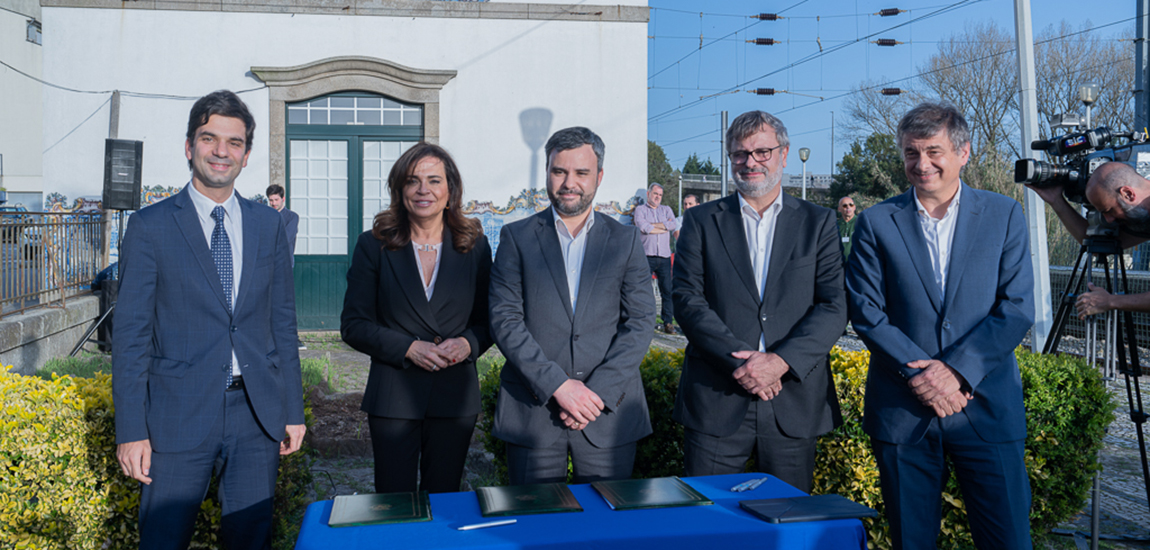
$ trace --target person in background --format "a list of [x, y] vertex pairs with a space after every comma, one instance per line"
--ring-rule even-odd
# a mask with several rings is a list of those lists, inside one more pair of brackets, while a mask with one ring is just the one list
[[[270, 206], [279, 212], [283, 218], [285, 223], [285, 228], [289, 243], [289, 249], [291, 253], [291, 265], [294, 269], [294, 256], [299, 223], [299, 215], [287, 208], [285, 199], [286, 195], [284, 187], [278, 184], [272, 184], [265, 191]], [[299, 350], [306, 350], [307, 348], [297, 333], [297, 346]]]
[[848, 195], [841, 198], [838, 202], [837, 211], [841, 217], [836, 221], [842, 245], [844, 261], [849, 258], [851, 247], [851, 239], [854, 231], [855, 221], [856, 205], [854, 199]]
[[664, 191], [660, 184], [652, 183], [648, 189], [646, 202], [636, 207], [633, 213], [634, 225], [640, 230], [640, 237], [651, 273], [656, 277], [659, 286], [661, 301], [661, 316], [665, 333], [674, 335], [671, 273], [671, 248], [670, 243], [671, 233], [678, 230], [676, 219], [670, 207], [661, 203]]
[[347, 288], [341, 320], [341, 337], [353, 348], [371, 356], [371, 366], [361, 408], [367, 413], [374, 459], [376, 493], [411, 492], [418, 488], [432, 493], [459, 492], [468, 447], [481, 405], [475, 361], [491, 346], [488, 327], [488, 290], [492, 252], [478, 221], [462, 215], [463, 184], [458, 168], [447, 151], [437, 145], [421, 142], [404, 152], [394, 164], [387, 179], [391, 206], [375, 216], [372, 230], [359, 235], [347, 277]]
[[683, 223], [683, 218], [685, 214], [685, 211], [700, 204], [699, 197], [693, 194], [684, 195], [681, 209], [681, 215], [676, 218], [676, 225], [677, 229], [672, 233], [677, 243]]
[[285, 228], [289, 242], [289, 248], [292, 254], [292, 259], [291, 263], [294, 268], [294, 255], [299, 222], [299, 215], [287, 208], [286, 207], [286, 197], [284, 187], [278, 184], [272, 184], [266, 190], [266, 196], [268, 197], [269, 205], [279, 212], [283, 218], [285, 223]]

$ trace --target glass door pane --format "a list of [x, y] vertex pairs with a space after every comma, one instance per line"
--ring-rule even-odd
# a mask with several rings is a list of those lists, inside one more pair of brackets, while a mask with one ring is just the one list
[[296, 255], [348, 255], [348, 142], [344, 140], [290, 140], [290, 184], [289, 188], [291, 208], [300, 216], [299, 230], [296, 248]]
[[387, 178], [392, 167], [405, 150], [414, 145], [416, 141], [375, 141], [363, 140], [363, 182], [362, 209], [363, 223], [362, 227], [364, 231], [372, 229], [375, 215], [390, 206], [390, 197], [387, 185]]

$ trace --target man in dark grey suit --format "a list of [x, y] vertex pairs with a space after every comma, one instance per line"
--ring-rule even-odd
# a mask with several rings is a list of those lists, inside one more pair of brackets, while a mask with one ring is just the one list
[[829, 367], [828, 353], [846, 325], [846, 299], [843, 284], [843, 267], [834, 211], [782, 194], [780, 183], [789, 143], [785, 127], [776, 117], [757, 110], [737, 116], [727, 131], [727, 145], [739, 193], [687, 210], [677, 247], [673, 294], [676, 317], [689, 341], [673, 417], [685, 426], [685, 468], [688, 476], [741, 472], [753, 448], [757, 454], [756, 468], [809, 493], [812, 481], [816, 438], [842, 422]]
[[125, 474], [141, 482], [140, 517], [140, 548], [188, 548], [194, 523], [214, 471], [217, 477], [222, 508], [221, 539], [226, 548], [269, 548], [278, 457], [298, 451], [305, 432], [300, 365], [295, 339], [296, 323], [288, 241], [280, 214], [236, 194], [234, 184], [250, 153], [255, 123], [246, 106], [234, 93], [220, 90], [202, 98], [193, 105], [187, 130], [186, 153], [192, 173], [191, 182], [178, 194], [132, 214], [121, 252], [121, 280], [113, 355], [113, 397], [115, 408], [117, 458]]
[[491, 335], [506, 357], [492, 434], [507, 442], [510, 483], [523, 484], [565, 481], [570, 452], [576, 483], [631, 477], [637, 440], [652, 433], [639, 368], [653, 335], [655, 308], [648, 267], [637, 229], [591, 211], [592, 202], [603, 176], [604, 143], [589, 129], [578, 127], [558, 131], [547, 141], [548, 193], [553, 207], [503, 228], [491, 276], [490, 305]]

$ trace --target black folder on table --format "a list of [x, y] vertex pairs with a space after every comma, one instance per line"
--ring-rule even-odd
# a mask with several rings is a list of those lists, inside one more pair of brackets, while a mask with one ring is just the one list
[[417, 522], [430, 521], [432, 517], [428, 492], [417, 492], [345, 495], [335, 497], [328, 523], [329, 527], [340, 527], [392, 523]]
[[583, 509], [567, 486], [561, 483], [546, 483], [529, 485], [496, 487], [481, 487], [475, 490], [483, 517], [568, 512], [582, 512]]
[[783, 523], [873, 517], [878, 515], [876, 510], [854, 502], [840, 495], [835, 494], [740, 501], [740, 507], [770, 523]]
[[613, 510], [643, 509], [703, 505], [713, 505], [713, 502], [677, 477], [664, 477], [666, 478], [636, 479], [592, 482], [591, 486], [604, 498]]

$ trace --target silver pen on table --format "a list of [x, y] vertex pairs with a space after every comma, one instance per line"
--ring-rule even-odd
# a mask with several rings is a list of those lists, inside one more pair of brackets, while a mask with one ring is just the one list
[[755, 489], [763, 483], [768, 480], [767, 476], [762, 478], [754, 479], [738, 484], [730, 489], [731, 492], [743, 492]]
[[493, 527], [514, 524], [518, 521], [515, 519], [508, 519], [506, 520], [502, 520], [477, 524], [465, 525], [457, 528], [457, 530], [463, 531]]

